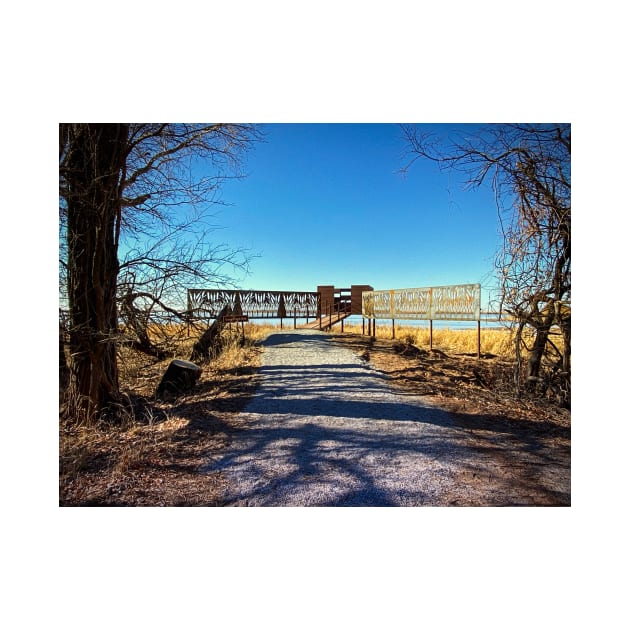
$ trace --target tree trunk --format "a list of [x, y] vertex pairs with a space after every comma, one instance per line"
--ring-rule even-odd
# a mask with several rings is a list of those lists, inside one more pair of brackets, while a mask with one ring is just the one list
[[70, 312], [70, 379], [68, 391], [69, 412], [77, 418], [91, 420], [107, 411], [112, 412], [120, 399], [116, 351], [117, 322], [116, 291], [118, 268], [116, 232], [120, 218], [121, 198], [121, 174], [124, 167], [128, 125], [122, 124], [79, 124], [73, 126], [67, 157], [68, 269], [68, 289]]
[[549, 328], [538, 328], [533, 346], [529, 353], [528, 357], [526, 377], [527, 387], [530, 389], [534, 389], [539, 379], [542, 360], [544, 356], [549, 334]]
[[65, 349], [66, 344], [65, 339], [65, 332], [60, 323], [59, 330], [59, 387], [60, 399], [65, 393], [69, 383], [70, 376]]
[[232, 313], [231, 307], [227, 304], [218, 315], [213, 324], [209, 327], [195, 344], [192, 351], [190, 359], [191, 362], [202, 362], [212, 357], [215, 353], [220, 333], [223, 328], [224, 324], [223, 318]]

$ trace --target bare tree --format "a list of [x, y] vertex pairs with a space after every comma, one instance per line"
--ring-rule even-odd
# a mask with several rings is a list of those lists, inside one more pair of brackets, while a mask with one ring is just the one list
[[116, 281], [118, 268], [116, 236], [121, 218], [122, 178], [126, 155], [128, 126], [123, 124], [61, 124], [60, 129], [60, 177], [67, 222], [67, 248], [68, 256], [66, 265], [70, 319], [70, 355], [68, 401], [71, 406], [70, 413], [78, 417], [93, 417], [98, 411], [114, 407], [119, 401], [119, 389], [115, 339], [117, 328], [116, 299]]
[[119, 314], [134, 337], [134, 345], [160, 357], [148, 334], [148, 324], [157, 310], [181, 319], [186, 317], [182, 290], [199, 282], [227, 283], [233, 270], [247, 268], [247, 253], [213, 243], [209, 209], [218, 202], [219, 185], [228, 177], [237, 177], [240, 157], [260, 133], [250, 125], [211, 124], [60, 124], [60, 277], [67, 276], [67, 300], [70, 312], [70, 382], [68, 395], [72, 414], [91, 418], [108, 410], [114, 414], [120, 401], [116, 360]]
[[[151, 323], [190, 321], [186, 308], [186, 288], [196, 286], [230, 286], [235, 274], [247, 272], [250, 253], [216, 240], [217, 228], [214, 213], [216, 207], [223, 204], [218, 194], [225, 179], [241, 177], [240, 158], [254, 140], [261, 138], [259, 132], [250, 125], [191, 125], [133, 124], [130, 133], [130, 143], [124, 185], [120, 272], [118, 282], [119, 313], [130, 341], [136, 348], [159, 357], [168, 351], [173, 336], [165, 337], [165, 344], [159, 344], [148, 333]], [[177, 328], [160, 326], [153, 330], [176, 332]]]
[[[234, 249], [224, 243], [216, 244], [211, 241], [213, 229], [205, 229], [202, 219], [195, 219], [184, 231], [179, 225], [161, 224], [158, 229], [167, 231], [168, 237], [145, 238], [145, 249], [126, 250], [121, 262], [118, 284], [119, 317], [123, 325], [126, 342], [141, 351], [163, 359], [169, 352], [183, 328], [179, 325], [183, 322], [194, 327], [194, 319], [187, 309], [186, 288], [198, 286], [232, 286], [234, 273], [244, 273], [248, 270], [249, 253], [240, 249]], [[194, 233], [195, 223], [198, 233]]]
[[[501, 124], [474, 128], [472, 132], [464, 131], [442, 138], [426, 133], [416, 126], [402, 126], [413, 157], [411, 163], [420, 158], [434, 160], [442, 167], [463, 171], [468, 187], [477, 187], [490, 180], [496, 196], [504, 245], [496, 257], [496, 269], [500, 284], [500, 309], [513, 315], [517, 323], [515, 350], [517, 365], [516, 378], [520, 386], [522, 349], [526, 349], [528, 356], [523, 376], [526, 388], [532, 389], [542, 384], [546, 388], [554, 381], [559, 402], [569, 403], [571, 338], [570, 327], [571, 263], [571, 171], [570, 164], [571, 128], [569, 124]], [[560, 331], [563, 339], [562, 350], [551, 339], [552, 329]], [[548, 374], [543, 374], [542, 368], [544, 356], [554, 357]], [[533, 341], [528, 345], [526, 330], [533, 331]]]

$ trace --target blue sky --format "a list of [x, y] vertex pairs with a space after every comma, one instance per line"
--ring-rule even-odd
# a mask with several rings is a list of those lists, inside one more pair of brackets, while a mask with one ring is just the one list
[[[494, 253], [499, 243], [497, 211], [491, 189], [464, 191], [463, 181], [452, 174], [441, 172], [435, 163], [416, 161], [405, 176], [398, 172], [405, 163], [406, 145], [399, 125], [391, 124], [263, 124], [265, 142], [256, 144], [247, 156], [244, 167], [246, 178], [224, 184], [221, 199], [231, 206], [221, 209], [216, 221], [223, 229], [215, 236], [235, 247], [245, 247], [258, 257], [251, 260], [251, 275], [237, 279], [241, 289], [297, 290], [312, 291], [321, 283], [344, 287], [353, 284], [368, 284], [381, 289], [481, 282], [483, 307], [494, 282], [492, 271]], [[432, 124], [433, 131], [447, 132], [449, 126]]]

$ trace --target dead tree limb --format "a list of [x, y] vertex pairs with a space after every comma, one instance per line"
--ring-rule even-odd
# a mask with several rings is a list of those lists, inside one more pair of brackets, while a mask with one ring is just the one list
[[224, 318], [232, 313], [232, 308], [227, 304], [218, 315], [214, 322], [203, 334], [195, 344], [192, 351], [190, 359], [191, 362], [201, 362], [212, 358], [216, 353], [219, 337], [225, 323]]

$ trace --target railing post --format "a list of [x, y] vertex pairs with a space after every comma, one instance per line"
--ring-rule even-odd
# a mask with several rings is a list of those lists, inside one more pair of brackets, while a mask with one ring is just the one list
[[430, 340], [429, 338], [430, 344], [430, 350], [434, 349], [433, 348], [433, 320], [429, 320], [430, 322]]
[[481, 322], [479, 319], [477, 322], [477, 359], [481, 359]]

